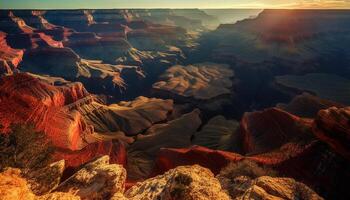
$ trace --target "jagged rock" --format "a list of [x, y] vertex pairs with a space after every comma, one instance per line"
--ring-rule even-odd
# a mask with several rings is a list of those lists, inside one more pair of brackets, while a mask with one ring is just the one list
[[3, 77], [0, 81], [0, 121], [5, 130], [12, 124], [23, 123], [33, 124], [37, 130], [43, 131], [52, 141], [54, 146], [66, 149], [77, 150], [82, 148], [87, 145], [88, 138], [93, 132], [93, 127], [85, 123], [80, 113], [67, 110], [66, 106], [86, 97], [90, 96], [81, 83], [75, 83], [59, 86], [54, 86], [33, 77], [27, 74], [19, 73], [12, 76]]
[[109, 134], [113, 134], [113, 132], [123, 132], [127, 135], [130, 136], [138, 134], [143, 131], [152, 126], [154, 124], [166, 120], [168, 114], [173, 108], [173, 100], [165, 100], [154, 98], [149, 98], [141, 96], [130, 102], [123, 101], [116, 104], [112, 104], [108, 106], [99, 103], [94, 101], [79, 107], [77, 109], [83, 116], [86, 121], [90, 124], [92, 124], [97, 132]]
[[298, 140], [298, 138], [311, 138], [311, 121], [305, 120], [296, 116], [289, 114], [289, 113], [276, 108], [272, 108], [262, 111], [253, 112], [249, 113], [245, 113], [241, 121], [240, 128], [243, 145], [243, 149], [244, 153], [262, 153], [270, 151], [280, 147], [284, 144], [289, 142], [293, 140]]
[[134, 200], [141, 199], [149, 199], [147, 200], [158, 199], [166, 200], [175, 199], [196, 199], [201, 200], [208, 199], [215, 199], [222, 200], [229, 199], [228, 195], [223, 191], [219, 182], [209, 170], [197, 165], [192, 166], [184, 166], [178, 167], [169, 171], [162, 175], [152, 178], [140, 183], [138, 183], [127, 191], [124, 195], [129, 199]]
[[153, 165], [153, 160], [161, 148], [180, 148], [187, 147], [191, 145], [191, 137], [195, 132], [201, 124], [201, 120], [199, 116], [200, 111], [196, 109], [193, 112], [186, 114], [179, 118], [160, 126], [156, 125], [158, 128], [154, 130], [154, 133], [148, 135], [138, 136], [136, 140], [133, 144], [129, 146], [128, 151], [128, 175], [133, 179], [137, 179], [141, 177], [148, 177], [152, 169]]
[[172, 121], [168, 122], [158, 130], [157, 130], [155, 134], [150, 135], [146, 135], [136, 140], [129, 148], [133, 151], [142, 151], [146, 152], [151, 155], [155, 155], [161, 147], [177, 148], [186, 147], [190, 145], [190, 139], [194, 132], [197, 130], [201, 123], [201, 120], [199, 116], [200, 112], [198, 108], [190, 113], [186, 114], [179, 118]]
[[59, 185], [56, 191], [65, 192], [71, 193], [81, 197], [81, 199], [107, 199], [112, 197], [116, 193], [123, 193], [126, 176], [126, 171], [121, 165], [113, 164], [109, 164], [109, 156], [104, 156], [90, 162], [85, 165], [77, 172]]
[[216, 116], [209, 120], [207, 124], [198, 132], [194, 134], [194, 139], [192, 140], [192, 144], [207, 147], [211, 149], [224, 150], [228, 150], [233, 149], [234, 142], [239, 142], [239, 135], [237, 131], [239, 127], [239, 123], [234, 120], [226, 120], [224, 116]]
[[30, 189], [37, 195], [43, 195], [48, 193], [54, 190], [59, 184], [65, 168], [65, 162], [66, 161], [63, 160], [53, 163], [46, 167], [45, 168], [36, 170], [26, 174], [26, 178], [28, 182]]
[[[229, 180], [232, 184], [223, 184], [225, 189], [229, 191], [231, 195], [232, 199], [243, 200], [247, 199], [252, 199], [256, 200], [260, 199], [289, 200], [299, 199], [304, 200], [322, 200], [323, 198], [321, 197], [306, 185], [302, 183], [298, 182], [293, 179], [289, 178], [275, 178], [267, 176], [263, 176], [255, 179], [253, 179], [244, 176], [240, 176], [233, 179], [234, 180]], [[219, 176], [218, 178], [221, 183], [229, 181], [224, 178]], [[229, 186], [227, 188], [224, 186]]]
[[80, 200], [80, 198], [79, 197], [69, 193], [65, 193], [57, 192], [51, 193], [41, 196], [37, 196], [30, 190], [28, 185], [26, 179], [22, 178], [20, 174], [22, 172], [18, 169], [14, 169], [10, 168], [0, 174], [0, 199], [3, 200], [24, 200], [22, 199], [31, 200]]
[[19, 50], [11, 48], [8, 44], [6, 40], [6, 33], [0, 31], [0, 75], [5, 74], [12, 74], [22, 60], [23, 56], [23, 50]]
[[350, 133], [350, 107], [342, 108], [331, 107], [331, 108], [320, 111], [317, 116], [314, 123], [313, 127], [313, 131], [316, 136], [321, 140], [325, 142], [330, 145], [333, 150], [349, 160], [350, 158], [350, 149], [349, 145]]

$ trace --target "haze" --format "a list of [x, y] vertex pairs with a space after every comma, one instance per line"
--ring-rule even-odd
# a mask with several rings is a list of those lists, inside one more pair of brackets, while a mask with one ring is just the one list
[[168, 0], [116, 0], [63, 0], [58, 1], [46, 0], [0, 0], [1, 9], [66, 9], [89, 8], [99, 9], [100, 8], [290, 8], [297, 9], [295, 8], [310, 9], [346, 9], [350, 8], [350, 0], [300, 0], [298, 1], [288, 0], [218, 0], [214, 1], [210, 0]]

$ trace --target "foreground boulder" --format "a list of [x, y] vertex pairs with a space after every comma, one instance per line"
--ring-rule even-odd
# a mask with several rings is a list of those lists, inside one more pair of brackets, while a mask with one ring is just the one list
[[109, 164], [109, 156], [103, 156], [85, 165], [76, 173], [65, 181], [59, 185], [56, 191], [64, 192], [68, 192], [79, 196], [83, 199], [107, 199], [112, 197], [116, 193], [123, 193], [126, 176], [126, 171], [121, 165], [113, 164]]
[[79, 197], [69, 193], [56, 192], [47, 194], [42, 196], [36, 196], [30, 189], [27, 183], [26, 179], [22, 178], [20, 174], [22, 172], [18, 169], [14, 169], [10, 168], [0, 174], [0, 200], [24, 200], [22, 199], [31, 200], [55, 200], [53, 199], [62, 200], [80, 200], [80, 198]]
[[209, 200], [213, 199], [222, 200], [230, 199], [228, 195], [224, 191], [221, 187], [219, 181], [215, 178], [211, 171], [197, 165], [192, 166], [184, 166], [178, 167], [167, 172], [163, 175], [158, 176], [147, 180], [143, 182], [139, 183], [128, 190], [125, 194], [126, 197], [132, 200], [141, 199], [156, 200], [161, 199], [161, 200], [184, 199]]
[[[292, 200], [296, 199], [305, 200], [322, 200], [323, 198], [321, 197], [306, 185], [302, 183], [298, 182], [293, 179], [289, 178], [275, 178], [267, 176], [263, 176], [252, 180], [248, 177], [244, 176], [240, 176], [233, 179], [230, 188], [226, 188], [231, 191], [230, 192], [232, 199], [240, 200], [244, 199], [255, 200], [263, 199], [284, 200]], [[219, 181], [223, 181], [222, 179]]]
[[65, 168], [65, 162], [66, 161], [63, 160], [56, 162], [49, 165], [44, 168], [34, 171], [27, 173], [25, 178], [27, 179], [31, 190], [37, 195], [43, 195], [49, 193], [55, 189], [59, 184]]

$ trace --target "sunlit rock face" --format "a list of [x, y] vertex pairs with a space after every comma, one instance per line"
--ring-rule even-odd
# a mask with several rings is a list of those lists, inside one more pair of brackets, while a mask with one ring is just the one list
[[255, 179], [251, 179], [251, 177], [243, 176], [235, 177], [232, 181], [232, 177], [225, 177], [219, 174], [218, 178], [226, 190], [230, 192], [232, 200], [233, 199], [286, 199], [291, 200], [296, 198], [305, 199], [320, 200], [324, 199], [321, 197], [306, 185], [302, 183], [298, 182], [293, 179], [289, 178], [275, 178], [267, 176], [263, 176]]
[[[82, 59], [81, 57], [69, 48], [55, 48], [50, 47], [46, 48], [39, 48], [28, 51], [25, 55], [25, 59], [21, 66], [21, 70], [38, 74], [60, 77], [73, 81], [82, 81], [89, 90], [98, 93], [105, 93], [109, 92], [111, 93], [120, 94], [122, 90], [124, 90], [127, 83], [128, 83], [128, 79], [143, 79], [144, 75], [140, 68], [136, 66], [115, 65], [105, 64], [100, 61]], [[123, 77], [129, 78], [125, 81]]]
[[5, 74], [12, 74], [14, 70], [16, 70], [17, 67], [22, 60], [23, 56], [23, 50], [19, 50], [11, 48], [8, 44], [6, 40], [6, 38], [7, 34], [3, 32], [0, 32], [0, 75]]
[[165, 73], [160, 76], [159, 81], [153, 84], [154, 93], [162, 97], [170, 97], [180, 102], [191, 102], [202, 108], [211, 110], [220, 109], [221, 105], [230, 104], [230, 97], [232, 94], [233, 80], [234, 72], [226, 65], [211, 63], [202, 63], [186, 66], [177, 65], [168, 69]]
[[44, 131], [52, 140], [54, 145], [63, 148], [71, 149], [73, 150], [80, 149], [86, 145], [85, 138], [93, 132], [93, 128], [84, 122], [80, 113], [76, 112], [71, 112], [63, 107], [89, 95], [81, 83], [77, 83], [56, 87], [26, 74], [17, 74], [12, 76], [1, 78], [1, 102], [1, 111], [0, 119], [2, 125], [6, 127], [13, 123], [25, 123], [34, 124], [38, 130]]
[[34, 29], [26, 24], [24, 20], [14, 15], [15, 14], [11, 11], [5, 11], [1, 12], [1, 26], [0, 30], [4, 31], [4, 32], [13, 34], [22, 33], [33, 33], [33, 31]]
[[78, 195], [82, 199], [108, 199], [112, 197], [115, 193], [124, 193], [124, 185], [126, 177], [126, 172], [124, 168], [120, 165], [114, 164], [109, 164], [109, 156], [104, 156], [96, 159], [84, 165], [83, 165], [81, 169], [59, 185], [56, 191], [64, 192]]
[[229, 79], [234, 76], [234, 72], [228, 68], [230, 67], [217, 64], [207, 63], [195, 65], [189, 66], [174, 66], [169, 69], [160, 77], [161, 81], [158, 82], [153, 85], [154, 89], [167, 91], [183, 97], [188, 97], [200, 100], [207, 100], [222, 95], [229, 94], [231, 93], [229, 89], [232, 87], [232, 81]]
[[194, 165], [192, 166], [184, 166], [178, 167], [167, 172], [166, 173], [139, 183], [134, 186], [125, 192], [125, 196], [129, 199], [152, 199], [150, 200], [161, 199], [167, 200], [174, 199], [198, 199], [202, 200], [217, 199], [227, 200], [231, 198], [227, 195], [221, 187], [219, 182], [209, 170], [198, 165]]
[[113, 135], [114, 132], [121, 132], [127, 135], [132, 136], [136, 135], [142, 132], [150, 127], [154, 124], [166, 120], [168, 115], [173, 109], [173, 100], [165, 100], [153, 98], [149, 98], [140, 96], [134, 100], [128, 102], [124, 101], [114, 104], [108, 105], [104, 105], [95, 101], [86, 104], [81, 106], [77, 107], [77, 109], [83, 116], [86, 121], [90, 124], [92, 124], [97, 132]]
[[31, 190], [28, 183], [27, 184], [27, 180], [22, 177], [21, 176], [21, 171], [18, 169], [14, 169], [10, 168], [0, 174], [0, 192], [2, 196], [0, 197], [3, 199], [10, 199], [17, 200], [25, 198], [25, 199], [32, 200], [38, 200], [36, 199], [44, 200], [57, 199], [76, 200], [80, 200], [80, 198], [79, 197], [74, 195], [74, 194], [67, 193], [55, 192], [39, 196], [35, 195]]

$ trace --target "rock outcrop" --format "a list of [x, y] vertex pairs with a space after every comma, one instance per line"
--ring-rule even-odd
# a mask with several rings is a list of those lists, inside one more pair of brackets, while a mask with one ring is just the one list
[[234, 144], [239, 142], [239, 132], [238, 134], [239, 123], [234, 120], [228, 120], [223, 116], [216, 116], [209, 120], [207, 124], [203, 126], [199, 132], [195, 133], [191, 144], [207, 147], [211, 149], [222, 150], [227, 150], [234, 149], [238, 150], [238, 144]]
[[112, 197], [115, 193], [124, 193], [124, 185], [126, 177], [126, 172], [124, 168], [120, 165], [114, 164], [109, 164], [109, 156], [104, 156], [97, 159], [86, 164], [76, 173], [66, 180], [60, 184], [56, 190], [57, 191], [75, 194], [82, 199], [108, 199]]
[[193, 65], [187, 66], [174, 66], [170, 68], [160, 77], [160, 81], [154, 84], [153, 87], [154, 89], [168, 92], [184, 97], [188, 97], [200, 100], [206, 100], [231, 93], [230, 89], [234, 83], [230, 80], [234, 75], [233, 71], [229, 69], [229, 67], [225, 65], [216, 64], [210, 63], [204, 63], [202, 64]]
[[313, 131], [316, 137], [330, 145], [333, 150], [349, 160], [350, 158], [350, 149], [348, 144], [350, 137], [350, 107], [342, 108], [331, 107], [330, 109], [321, 110], [315, 120], [313, 127]]
[[153, 167], [153, 161], [161, 148], [178, 148], [189, 147], [191, 144], [191, 137], [197, 130], [201, 124], [201, 120], [199, 116], [200, 112], [199, 110], [195, 110], [190, 113], [185, 114], [179, 118], [168, 122], [164, 124], [158, 124], [151, 128], [143, 135], [138, 135], [136, 140], [133, 144], [129, 146], [128, 151], [128, 169], [130, 179], [138, 179], [142, 177], [144, 178], [149, 176]]
[[172, 199], [196, 199], [200, 200], [219, 199], [221, 200], [230, 199], [228, 195], [224, 191], [221, 187], [220, 183], [208, 169], [195, 165], [193, 166], [184, 166], [178, 167], [167, 172], [163, 175], [158, 176], [137, 184], [128, 190], [124, 195], [129, 199], [155, 199], [169, 200]]
[[93, 125], [96, 131], [102, 133], [109, 134], [113, 134], [113, 132], [122, 132], [129, 136], [134, 136], [149, 128], [154, 124], [166, 120], [168, 115], [173, 109], [173, 100], [165, 100], [154, 98], [149, 98], [140, 96], [134, 100], [129, 102], [123, 101], [116, 104], [112, 104], [107, 106], [99, 103], [95, 101], [78, 107], [77, 109], [83, 116], [87, 123]]
[[312, 138], [311, 129], [311, 122], [290, 114], [284, 111], [274, 108], [273, 108], [258, 112], [245, 113], [241, 121], [240, 129], [241, 133], [241, 140], [243, 143], [243, 152], [247, 154], [251, 154], [264, 153], [276, 149], [289, 142], [293, 140], [298, 140], [298, 138]]
[[20, 200], [24, 199], [29, 200], [51, 200], [55, 199], [70, 200], [80, 200], [80, 198], [79, 197], [72, 194], [68, 193], [55, 192], [40, 196], [37, 196], [30, 190], [28, 185], [26, 179], [22, 178], [20, 174], [22, 172], [18, 169], [7, 169], [7, 170], [1, 173], [0, 174], [0, 199], [3, 200]]
[[301, 117], [311, 118], [315, 118], [320, 110], [325, 109], [332, 107], [336, 107], [340, 108], [345, 106], [342, 104], [319, 98], [319, 97], [312, 95], [308, 93], [304, 93], [295, 97], [287, 104], [278, 104], [276, 107], [280, 108], [294, 115]]
[[5, 130], [12, 124], [24, 123], [33, 124], [37, 129], [42, 131], [51, 139], [54, 146], [66, 149], [77, 150], [82, 148], [87, 145], [86, 141], [93, 132], [93, 127], [85, 123], [80, 113], [76, 112], [71, 112], [63, 106], [73, 103], [89, 95], [80, 82], [61, 86], [54, 86], [31, 76], [27, 74], [20, 73], [12, 76], [4, 77], [0, 80], [0, 121]]
[[15, 69], [16, 71], [17, 67], [22, 60], [23, 56], [23, 50], [19, 50], [11, 48], [8, 44], [6, 40], [6, 33], [0, 31], [0, 75], [5, 74], [12, 74]]
[[[232, 199], [262, 199], [291, 200], [295, 199], [310, 200], [322, 200], [324, 199], [307, 186], [305, 184], [298, 182], [293, 179], [289, 178], [275, 178], [267, 176], [264, 176], [254, 179], [244, 176], [240, 176], [230, 180], [226, 178], [219, 175], [218, 178], [222, 184], [224, 189], [228, 190], [230, 192]], [[230, 184], [226, 183], [230, 182]]]
[[49, 193], [56, 189], [60, 182], [65, 168], [65, 163], [64, 159], [59, 161], [51, 164], [41, 169], [36, 170], [29, 173], [27, 173], [25, 177], [28, 181], [29, 186], [33, 193], [37, 195], [44, 195]]

